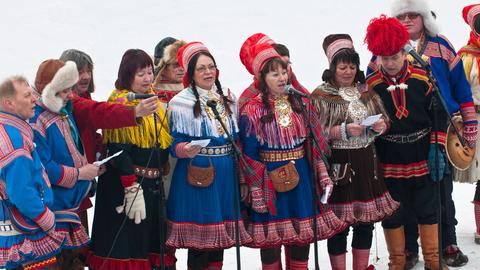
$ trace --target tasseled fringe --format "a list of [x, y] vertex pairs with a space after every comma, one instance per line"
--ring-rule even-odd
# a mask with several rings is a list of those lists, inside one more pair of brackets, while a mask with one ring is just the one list
[[[140, 125], [135, 126], [116, 129], [107, 129], [103, 131], [104, 143], [114, 143], [131, 144], [135, 145], [140, 148], [151, 148], [156, 145], [155, 124], [153, 116], [146, 117], [142, 117]], [[169, 134], [169, 130], [168, 126], [165, 122], [162, 128], [159, 122], [163, 119], [159, 119], [157, 122], [157, 132], [160, 132], [159, 141], [161, 148], [164, 149], [168, 148], [171, 144], [173, 140]]]
[[[218, 132], [217, 126], [216, 119], [210, 119], [202, 110], [202, 115], [198, 117], [194, 117], [193, 110], [193, 105], [187, 105], [176, 103], [174, 108], [172, 105], [169, 112], [170, 114], [169, 116], [170, 124], [172, 132], [176, 132], [194, 137], [219, 137], [220, 135]], [[225, 123], [231, 134], [235, 134], [238, 133], [238, 126], [236, 122], [231, 120], [237, 117], [233, 116], [231, 117], [227, 117], [228, 121], [229, 122]], [[231, 131], [233, 126], [233, 132]], [[226, 137], [225, 133], [223, 136]]]
[[[353, 121], [348, 116], [348, 108], [349, 102], [345, 101], [340, 96], [324, 93], [321, 89], [317, 89], [318, 92], [314, 92], [312, 101], [319, 115], [321, 125], [325, 132], [328, 139], [336, 139], [331, 137], [330, 130], [333, 127], [346, 121], [349, 122]], [[371, 91], [363, 92], [360, 99], [367, 108], [367, 115], [373, 115], [381, 113], [386, 121], [387, 125], [389, 121], [388, 115], [378, 95]]]
[[261, 144], [266, 144], [270, 147], [285, 149], [295, 147], [302, 143], [305, 139], [307, 135], [304, 120], [301, 114], [293, 112], [290, 114], [291, 120], [291, 125], [287, 128], [280, 127], [278, 124], [278, 115], [275, 111], [275, 119], [269, 123], [262, 123], [260, 119], [262, 116], [267, 114], [265, 108], [256, 104], [252, 105], [248, 104], [242, 111], [242, 115], [248, 117], [246, 132], [251, 136], [255, 136], [260, 143]]

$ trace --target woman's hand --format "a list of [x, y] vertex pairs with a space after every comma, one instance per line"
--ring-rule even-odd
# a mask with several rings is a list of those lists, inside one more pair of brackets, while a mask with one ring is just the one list
[[101, 165], [98, 172], [98, 176], [100, 176], [106, 172], [107, 168], [105, 164]]
[[155, 96], [149, 98], [141, 100], [137, 106], [135, 108], [135, 116], [137, 117], [141, 117], [145, 116], [150, 115], [158, 111], [158, 98]]
[[380, 134], [384, 133], [387, 127], [387, 126], [384, 119], [382, 118], [381, 118], [376, 122], [372, 125], [373, 132], [374, 131]]
[[193, 158], [198, 154], [202, 147], [199, 145], [193, 145], [190, 143], [188, 143], [184, 145], [183, 150], [186, 157]]
[[240, 184], [240, 189], [241, 201], [243, 202], [247, 201], [247, 200], [249, 193], [249, 188], [247, 184]]
[[364, 134], [365, 130], [366, 127], [363, 125], [361, 125], [353, 123], [349, 123], [348, 125], [347, 123], [347, 135], [351, 137], [356, 137], [360, 136]]

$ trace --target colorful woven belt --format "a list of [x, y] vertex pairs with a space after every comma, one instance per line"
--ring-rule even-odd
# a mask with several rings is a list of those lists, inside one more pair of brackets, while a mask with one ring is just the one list
[[228, 155], [230, 154], [232, 150], [232, 145], [230, 144], [226, 144], [228, 145], [215, 146], [205, 147], [201, 148], [200, 152], [197, 154], [200, 156], [223, 156]]
[[274, 162], [292, 160], [300, 159], [300, 158], [304, 157], [305, 153], [303, 146], [297, 148], [286, 150], [261, 150], [259, 154], [262, 161], [270, 162]]

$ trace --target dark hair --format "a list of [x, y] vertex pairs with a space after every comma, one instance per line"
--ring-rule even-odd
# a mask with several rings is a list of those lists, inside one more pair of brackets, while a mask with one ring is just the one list
[[[188, 65], [187, 70], [187, 80], [191, 87], [196, 99], [193, 110], [194, 112], [194, 116], [197, 117], [201, 115], [201, 109], [199, 96], [195, 81], [193, 80], [196, 65], [201, 54], [210, 58], [211, 58], [216, 67], [216, 62], [212, 55], [208, 52], [199, 52], [192, 57]], [[218, 81], [218, 75], [215, 80], [215, 85], [217, 89], [217, 93], [221, 96], [223, 100], [224, 106], [230, 116], [232, 112], [229, 105], [233, 103], [228, 97], [224, 95], [222, 87], [219, 80]], [[218, 70], [217, 73], [218, 74]]]
[[349, 48], [345, 48], [337, 52], [333, 58], [330, 64], [329, 69], [324, 70], [322, 77], [323, 81], [332, 83], [334, 82], [336, 69], [338, 63], [342, 62], [347, 63], [351, 63], [356, 65], [357, 71], [356, 75], [353, 82], [358, 82], [362, 84], [365, 83], [365, 76], [363, 71], [361, 71], [359, 67], [360, 63], [360, 59], [358, 53], [354, 50]]
[[474, 20], [474, 30], [478, 35], [480, 32], [480, 16], [477, 15]]
[[284, 45], [283, 44], [275, 43], [271, 45], [280, 56], [285, 56], [290, 57], [289, 49]]
[[[260, 73], [259, 88], [261, 94], [262, 103], [266, 110], [267, 110], [267, 114], [262, 116], [260, 119], [263, 124], [268, 123], [273, 121], [274, 115], [269, 99], [270, 94], [266, 80], [266, 76], [270, 71], [274, 71], [280, 68], [287, 70], [288, 66], [286, 63], [279, 58], [272, 58], [266, 62]], [[291, 104], [292, 108], [295, 112], [301, 112], [301, 108], [296, 100], [293, 95], [289, 94], [288, 96], [288, 100]]]
[[77, 70], [80, 72], [83, 68], [87, 67], [90, 71], [92, 73], [92, 77], [90, 81], [90, 85], [89, 85], [87, 90], [89, 93], [93, 93], [95, 88], [94, 86], [93, 73], [93, 62], [90, 56], [84, 52], [79, 50], [73, 49], [69, 49], [64, 51], [60, 57], [60, 61], [61, 60], [65, 62], [68, 61], [72, 61], [76, 63], [77, 67]]
[[137, 70], [147, 67], [151, 67], [153, 73], [153, 63], [151, 58], [145, 51], [138, 49], [129, 49], [123, 54], [121, 62], [119, 67], [118, 76], [115, 85], [116, 89], [130, 89], [133, 82], [134, 77]]

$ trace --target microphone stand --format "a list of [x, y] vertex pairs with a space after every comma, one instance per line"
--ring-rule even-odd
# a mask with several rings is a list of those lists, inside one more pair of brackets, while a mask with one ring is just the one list
[[[159, 249], [160, 269], [165, 270], [165, 265], [164, 258], [166, 251], [165, 252], [166, 232], [166, 197], [164, 188], [163, 169], [161, 165], [161, 159], [160, 152], [161, 150], [159, 140], [161, 130], [162, 132], [164, 122], [166, 118], [167, 113], [165, 109], [164, 116], [160, 121], [160, 131], [157, 126], [158, 117], [157, 112], [153, 114], [154, 118], [155, 136], [155, 143], [154, 150], [157, 154], [158, 163], [159, 177], [155, 182], [157, 186], [160, 198], [159, 199], [159, 238], [160, 244]], [[167, 103], [167, 109], [168, 107], [168, 101]], [[168, 157], [167, 155], [167, 163], [168, 161]]]
[[[318, 231], [317, 212], [316, 210], [319, 205], [319, 200], [317, 190], [317, 185], [316, 181], [317, 177], [317, 173], [315, 169], [315, 162], [313, 152], [314, 147], [320, 150], [321, 148], [316, 135], [310, 121], [311, 113], [311, 105], [309, 101], [308, 111], [306, 105], [302, 98], [302, 96], [293, 92], [289, 92], [294, 95], [301, 106], [307, 128], [310, 134], [309, 135], [311, 139], [309, 147], [312, 151], [310, 158], [311, 169], [312, 195], [313, 199], [312, 201], [313, 211], [314, 241], [314, 252], [315, 270], [319, 270], [318, 243]], [[328, 166], [328, 162], [325, 157], [322, 156], [322, 159], [326, 166]]]
[[[234, 163], [234, 204], [235, 226], [235, 238], [236, 254], [237, 270], [241, 270], [240, 251], [239, 228], [239, 206], [238, 189], [240, 184], [239, 181], [239, 167], [238, 163], [240, 159], [250, 173], [252, 170], [247, 164], [244, 159], [239, 148], [236, 144], [233, 138], [229, 132], [225, 124], [221, 118], [217, 109], [216, 110], [217, 101], [211, 101], [206, 103], [212, 110], [215, 116], [215, 118], [221, 125], [226, 135], [228, 140], [232, 145], [233, 151], [234, 149], [234, 154], [232, 155]], [[225, 106], [229, 106], [226, 103]]]
[[[456, 127], [453, 121], [451, 116], [448, 111], [447, 106], [443, 97], [440, 92], [435, 79], [433, 77], [430, 65], [426, 65], [422, 67], [424, 67], [427, 72], [429, 82], [433, 85], [433, 89], [434, 95], [432, 96], [433, 114], [433, 129], [435, 132], [434, 138], [436, 146], [438, 143], [438, 127], [439, 125], [437, 117], [437, 112], [440, 108], [444, 111], [447, 117], [454, 132], [458, 137], [462, 147], [466, 146], [464, 139]], [[438, 243], [439, 269], [443, 269], [442, 250], [443, 250], [442, 215], [441, 190], [441, 185], [444, 185], [443, 181], [445, 181], [444, 179], [440, 179], [439, 164], [439, 151], [438, 147], [435, 147], [435, 153], [434, 157], [435, 163], [435, 174], [437, 181], [436, 185], [437, 191], [438, 210], [437, 214], [438, 218]]]

